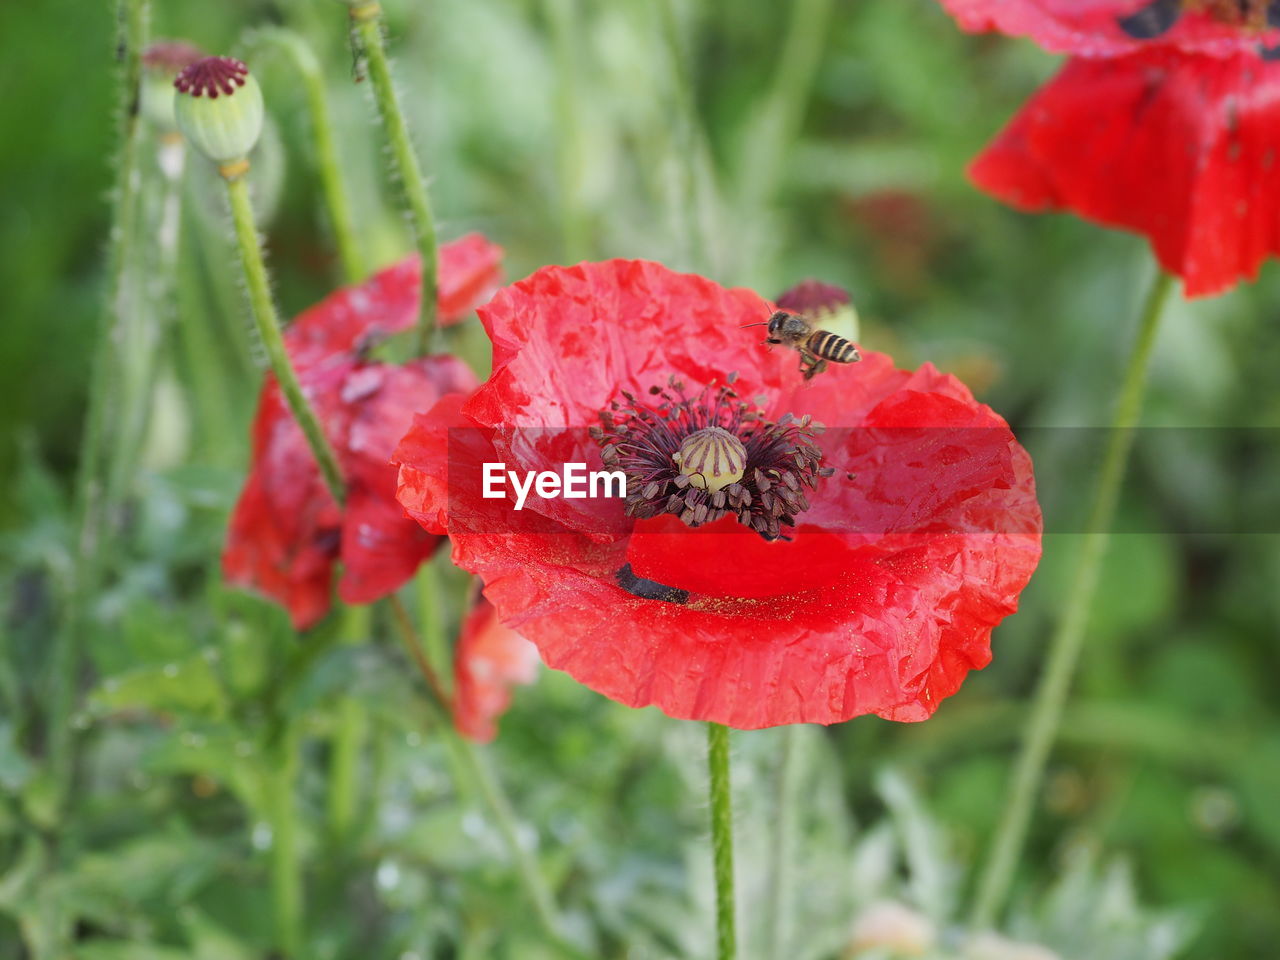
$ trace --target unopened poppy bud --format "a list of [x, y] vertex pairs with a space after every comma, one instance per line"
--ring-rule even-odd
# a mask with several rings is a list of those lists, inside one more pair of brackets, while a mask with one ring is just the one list
[[178, 125], [185, 136], [198, 150], [225, 170], [244, 161], [261, 134], [264, 118], [262, 91], [244, 63], [228, 57], [208, 57], [184, 69], [174, 82], [178, 95], [174, 106]]
[[744, 444], [726, 429], [714, 426], [697, 431], [686, 438], [672, 458], [693, 486], [714, 493], [742, 480], [745, 474], [747, 455]]
[[199, 48], [183, 41], [167, 40], [156, 42], [146, 49], [142, 56], [142, 63], [145, 70], [145, 79], [142, 92], [143, 111], [149, 122], [161, 132], [168, 134], [175, 132], [174, 101], [175, 97], [174, 80], [180, 72], [203, 58], [204, 54]]
[[775, 303], [780, 310], [803, 316], [816, 326], [853, 340], [858, 339], [859, 317], [848, 292], [842, 288], [813, 279], [806, 279], [780, 294]]

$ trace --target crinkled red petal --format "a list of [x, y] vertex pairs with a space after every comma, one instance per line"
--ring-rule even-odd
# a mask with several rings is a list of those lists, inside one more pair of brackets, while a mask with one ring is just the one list
[[1280, 29], [1257, 31], [1217, 21], [1205, 11], [1183, 11], [1173, 26], [1158, 37], [1138, 40], [1120, 27], [1120, 20], [1148, 7], [1153, 0], [939, 0], [965, 31], [976, 32], [997, 31], [1011, 36], [1026, 36], [1050, 51], [1091, 58], [1113, 57], [1162, 47], [1226, 58], [1245, 51], [1256, 58], [1259, 48], [1280, 44]]
[[[416, 253], [377, 273], [360, 284], [342, 288], [299, 315], [285, 332], [286, 345], [296, 367], [304, 368], [338, 354], [357, 352], [368, 343], [411, 328], [417, 322], [421, 287], [421, 262]], [[439, 247], [438, 304], [440, 325], [448, 326], [464, 319], [490, 298], [501, 282], [501, 248], [475, 232]]]
[[[923, 719], [975, 669], [989, 661], [990, 629], [1012, 611], [1038, 560], [1040, 520], [1029, 459], [1002, 421], [955, 380], [928, 368], [909, 374], [874, 352], [860, 364], [834, 368], [805, 384], [793, 352], [761, 347], [758, 331], [740, 328], [768, 317], [767, 302], [648, 262], [612, 261], [543, 270], [498, 294], [480, 314], [494, 342], [494, 375], [468, 402], [447, 401], [417, 421], [394, 458], [401, 464], [399, 498], [410, 514], [451, 535], [454, 562], [481, 576], [501, 619], [536, 643], [546, 663], [630, 706], [656, 705], [673, 716], [753, 728], [795, 722], [834, 723], [866, 712], [901, 720]], [[643, 544], [613, 533], [616, 501], [530, 501], [538, 523], [518, 521], [508, 507], [504, 530], [474, 481], [484, 461], [519, 459], [521, 468], [553, 462], [624, 388], [639, 394], [676, 373], [693, 392], [736, 371], [745, 398], [760, 392], [769, 411], [818, 414], [831, 428], [819, 439], [833, 464], [856, 475], [820, 481], [795, 544], [752, 544], [752, 550], [715, 551], [690, 530], [683, 562], [677, 529], [654, 571], [686, 581], [684, 602], [640, 598], [621, 586], [617, 575], [629, 558], [658, 562]], [[807, 574], [773, 585], [789, 565]], [[797, 555], [774, 564], [769, 549]]]
[[489, 742], [497, 735], [497, 721], [510, 705], [513, 686], [531, 684], [536, 678], [539, 659], [536, 647], [500, 621], [488, 600], [480, 599], [465, 618], [455, 653], [455, 682], [453, 700], [453, 715], [455, 726], [462, 735], [476, 742]]
[[[327, 613], [341, 516], [311, 458], [305, 438], [289, 413], [273, 380], [263, 388], [253, 428], [253, 466], [232, 516], [223, 557], [223, 573], [229, 583], [261, 592], [286, 608], [296, 629], [306, 629]], [[346, 412], [333, 401], [348, 368], [324, 370], [314, 400], [326, 423], [340, 431], [345, 428]]]
[[337, 589], [344, 602], [370, 602], [399, 588], [440, 543], [406, 515], [395, 497], [397, 470], [389, 461], [401, 436], [408, 430], [416, 410], [432, 407], [445, 390], [471, 390], [475, 376], [456, 357], [427, 357], [405, 366], [357, 363], [341, 356], [303, 370], [301, 381], [338, 457], [347, 487], [347, 504], [340, 510], [327, 491], [303, 433], [286, 408], [273, 381], [265, 387], [254, 429], [254, 466], [231, 521], [223, 568], [228, 582], [264, 593], [286, 607], [297, 629], [309, 628], [329, 610], [334, 563], [341, 558], [344, 572]]
[[975, 162], [970, 174], [981, 188], [1013, 206], [1030, 211], [1064, 209], [1106, 225], [1134, 230], [1148, 237], [1162, 266], [1184, 279], [1187, 296], [1215, 294], [1256, 275], [1262, 260], [1280, 252], [1280, 171], [1275, 160], [1280, 149], [1280, 63], [1264, 63], [1247, 54], [1223, 59], [1154, 49], [1137, 55], [1109, 61], [1073, 60], [1035, 96]]
[[439, 283], [438, 300], [439, 318], [441, 326], [449, 326], [460, 322], [489, 300], [501, 285], [503, 277], [501, 268], [502, 248], [488, 241], [481, 233], [471, 233], [442, 246], [439, 251]]

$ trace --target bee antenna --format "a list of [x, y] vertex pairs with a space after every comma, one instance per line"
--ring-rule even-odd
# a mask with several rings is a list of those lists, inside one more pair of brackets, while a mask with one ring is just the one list
[[769, 321], [761, 321], [759, 322], [751, 323], [740, 325], [741, 328], [745, 328], [753, 326], [762, 325], [768, 325]]

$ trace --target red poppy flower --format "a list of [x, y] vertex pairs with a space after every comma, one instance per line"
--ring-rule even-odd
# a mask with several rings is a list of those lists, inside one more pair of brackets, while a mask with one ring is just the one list
[[455, 680], [452, 709], [455, 725], [461, 734], [477, 742], [490, 742], [497, 734], [496, 720], [509, 708], [512, 686], [529, 684], [534, 681], [539, 660], [536, 648], [527, 640], [501, 622], [489, 602], [481, 597], [465, 619], [455, 653]]
[[1187, 296], [1209, 295], [1256, 276], [1262, 260], [1280, 252], [1280, 174], [1275, 161], [1280, 149], [1280, 63], [1266, 62], [1251, 52], [1218, 58], [1159, 48], [1113, 60], [1072, 59], [1055, 79], [1035, 95], [1014, 120], [975, 161], [970, 172], [979, 187], [1017, 208], [1030, 211], [1066, 209], [1103, 224], [1135, 230], [1147, 236], [1161, 265], [1184, 279]]
[[[1045, 45], [1079, 54], [1035, 96], [973, 164], [970, 175], [979, 187], [1011, 205], [1026, 211], [1067, 210], [1105, 225], [1144, 233], [1163, 267], [1183, 278], [1187, 296], [1212, 295], [1256, 276], [1262, 260], [1280, 252], [1280, 175], [1274, 162], [1280, 146], [1280, 63], [1272, 60], [1270, 43], [1280, 39], [1280, 30], [1258, 28], [1280, 18], [1280, 4], [1216, 0], [1187, 7], [1178, 0], [1146, 4], [1105, 0], [943, 0], [964, 26], [1029, 34]], [[1135, 39], [1134, 15], [1155, 20], [1148, 39]]]
[[[317, 622], [329, 609], [333, 568], [340, 559], [344, 571], [337, 590], [345, 603], [369, 603], [401, 586], [439, 543], [406, 517], [395, 499], [396, 471], [388, 460], [416, 411], [429, 407], [446, 394], [470, 392], [477, 381], [464, 363], [450, 356], [426, 357], [401, 366], [367, 361], [363, 353], [375, 340], [412, 327], [418, 315], [421, 275], [416, 255], [384, 270], [362, 284], [342, 289], [300, 315], [284, 334], [287, 349], [303, 387], [337, 455], [348, 487], [345, 506], [340, 508], [328, 492], [302, 432], [291, 415], [273, 377], [265, 381], [253, 427], [252, 469], [232, 516], [222, 565], [229, 583], [259, 591], [286, 607], [296, 628], [303, 629]], [[442, 318], [457, 322], [491, 292], [501, 250], [474, 234], [441, 248], [439, 304]]]
[[[1003, 421], [956, 380], [927, 366], [914, 373], [897, 370], [882, 353], [803, 381], [795, 351], [767, 348], [741, 325], [768, 319], [772, 306], [756, 295], [641, 261], [545, 268], [502, 292], [479, 314], [494, 345], [493, 376], [468, 398], [447, 397], [416, 419], [393, 459], [400, 464], [399, 500], [430, 533], [451, 535], [454, 563], [481, 576], [499, 619], [534, 642], [548, 665], [629, 706], [656, 705], [671, 715], [752, 728], [795, 722], [833, 723], [867, 712], [898, 720], [922, 720], [959, 687], [968, 671], [988, 663], [990, 629], [1010, 613], [1038, 561], [1041, 524], [1029, 459]], [[610, 465], [627, 474], [626, 498], [559, 498], [535, 489], [517, 512], [511, 500], [485, 497], [485, 463], [516, 472]]]
[[1187, 52], [1223, 56], [1270, 47], [1280, 42], [1280, 8], [1270, 0], [939, 0], [965, 30], [973, 32], [997, 31], [1013, 36], [1028, 36], [1050, 51], [1091, 58], [1119, 56], [1160, 44]]

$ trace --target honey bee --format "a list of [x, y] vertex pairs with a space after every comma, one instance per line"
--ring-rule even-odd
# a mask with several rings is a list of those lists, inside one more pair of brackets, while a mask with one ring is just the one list
[[840, 363], [858, 362], [861, 358], [854, 343], [829, 331], [817, 329], [802, 315], [777, 310], [767, 321], [743, 326], [767, 325], [766, 344], [783, 345], [796, 349], [800, 354], [800, 368], [807, 381], [825, 369], [829, 362]]

